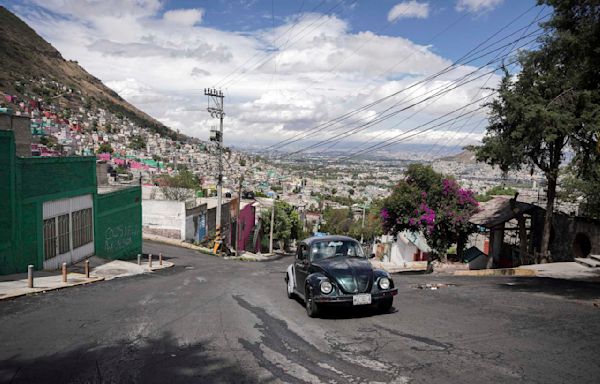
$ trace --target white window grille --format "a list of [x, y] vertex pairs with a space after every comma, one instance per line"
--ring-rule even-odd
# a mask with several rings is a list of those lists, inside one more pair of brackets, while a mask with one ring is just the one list
[[92, 221], [92, 208], [89, 208], [77, 211], [72, 213], [73, 242], [73, 250], [88, 243], [92, 242], [93, 238], [92, 230], [93, 226]]
[[56, 245], [57, 241], [56, 232], [56, 218], [52, 218], [44, 220], [43, 225], [44, 247], [44, 260], [48, 260], [57, 256], [57, 252]]

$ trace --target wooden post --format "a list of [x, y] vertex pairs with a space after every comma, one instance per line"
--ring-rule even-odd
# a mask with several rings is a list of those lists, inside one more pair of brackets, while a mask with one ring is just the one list
[[161, 253], [159, 253], [159, 265], [162, 266], [163, 264], [163, 254]]
[[86, 278], [89, 278], [90, 276], [90, 264], [89, 260], [85, 260], [85, 272]]
[[62, 282], [65, 283], [67, 282], [67, 266], [66, 262], [63, 262], [62, 265]]
[[149, 268], [152, 268], [152, 254], [149, 254], [148, 258], [148, 262]]

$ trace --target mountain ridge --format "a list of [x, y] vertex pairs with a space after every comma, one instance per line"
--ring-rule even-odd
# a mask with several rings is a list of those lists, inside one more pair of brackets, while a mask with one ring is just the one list
[[23, 94], [25, 90], [35, 94], [34, 89], [23, 89], [22, 83], [41, 78], [56, 81], [80, 92], [80, 97], [69, 94], [54, 96], [46, 95], [46, 98], [51, 98], [70, 106], [83, 106], [84, 103], [88, 105], [106, 109], [113, 113], [119, 113], [151, 131], [175, 140], [188, 140], [186, 136], [174, 131], [129, 103], [111, 89], [104, 85], [102, 81], [90, 74], [75, 61], [64, 59], [60, 52], [38, 34], [26, 23], [17, 16], [4, 7], [0, 6], [0, 50], [2, 54], [0, 58], [0, 91], [12, 94]]

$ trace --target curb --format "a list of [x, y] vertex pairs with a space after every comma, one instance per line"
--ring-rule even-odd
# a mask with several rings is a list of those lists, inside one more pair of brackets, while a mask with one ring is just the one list
[[154, 235], [143, 234], [142, 239], [161, 243], [174, 246], [195, 250], [205, 254], [216, 256], [210, 249], [192, 244], [188, 243], [184, 241], [172, 239], [160, 236]]
[[[71, 283], [67, 283], [64, 285], [54, 287], [40, 288], [23, 288], [28, 291], [21, 292], [14, 294], [10, 294], [0, 296], [0, 301], [9, 300], [24, 296], [51, 291], [59, 290], [72, 287], [90, 284], [106, 280], [105, 277], [90, 277], [88, 280]], [[76, 274], [78, 275], [85, 276], [82, 274]]]
[[452, 275], [459, 276], [507, 276], [530, 277], [534, 277], [538, 275], [535, 270], [519, 268], [504, 268], [502, 269], [493, 269], [471, 270], [462, 270], [454, 271]]
[[219, 257], [225, 260], [239, 261], [246, 262], [266, 262], [278, 260], [287, 256], [283, 254], [275, 254], [272, 256], [264, 258], [257, 258], [250, 256], [220, 256], [214, 253], [210, 249], [185, 242], [186, 241], [177, 240], [155, 235], [143, 234], [143, 239], [146, 240], [157, 242], [169, 245], [195, 250], [204, 254]]
[[266, 257], [256, 258], [258, 257], [248, 256], [227, 256], [223, 257], [223, 259], [228, 260], [246, 262], [269, 262], [279, 260], [287, 256], [286, 255], [276, 254], [275, 254], [274, 255]]

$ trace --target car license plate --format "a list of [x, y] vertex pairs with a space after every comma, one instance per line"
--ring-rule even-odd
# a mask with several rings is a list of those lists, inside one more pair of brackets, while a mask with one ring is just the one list
[[359, 294], [353, 296], [353, 305], [366, 305], [371, 304], [372, 301], [371, 294]]

